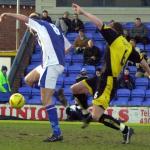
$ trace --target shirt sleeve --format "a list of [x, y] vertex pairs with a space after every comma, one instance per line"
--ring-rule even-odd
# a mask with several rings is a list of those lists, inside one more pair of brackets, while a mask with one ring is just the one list
[[71, 44], [65, 36], [63, 34], [64, 39], [64, 43], [65, 49], [69, 49], [71, 46]]
[[106, 40], [109, 45], [111, 45], [114, 40], [119, 36], [113, 29], [105, 24], [104, 23], [100, 31], [99, 29], [99, 31], [103, 36], [105, 40]]
[[28, 23], [26, 23], [27, 26], [37, 32], [39, 32], [41, 27], [40, 23], [36, 20], [36, 21], [30, 18], [29, 19]]

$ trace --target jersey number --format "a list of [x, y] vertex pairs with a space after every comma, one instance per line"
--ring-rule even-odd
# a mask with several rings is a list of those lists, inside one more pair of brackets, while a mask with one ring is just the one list
[[57, 35], [60, 35], [60, 32], [56, 26], [52, 24], [50, 24], [54, 31]]

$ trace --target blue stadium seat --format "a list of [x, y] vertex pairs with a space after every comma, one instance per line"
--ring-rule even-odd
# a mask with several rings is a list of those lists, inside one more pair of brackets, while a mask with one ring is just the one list
[[96, 46], [101, 50], [104, 50], [104, 47], [105, 43], [97, 41], [94, 43], [95, 45]]
[[146, 90], [145, 95], [145, 100], [150, 100], [150, 89], [148, 90]]
[[85, 35], [88, 39], [92, 39], [93, 37], [92, 33], [90, 32], [86, 32]]
[[99, 33], [95, 33], [94, 35], [93, 33], [93, 38], [94, 42], [99, 41], [97, 42], [103, 41], [104, 41], [104, 40], [103, 36]]
[[62, 88], [64, 85], [64, 76], [62, 75], [58, 77], [56, 85], [56, 88]]
[[130, 29], [133, 28], [134, 24], [134, 22], [128, 22], [124, 24], [124, 26], [126, 29]]
[[137, 70], [136, 66], [128, 66], [129, 70], [130, 70], [130, 74], [134, 76], [135, 76]]
[[69, 87], [76, 82], [75, 79], [75, 77], [70, 77], [72, 76], [68, 77], [65, 77], [64, 82], [64, 87]]
[[87, 102], [88, 102], [88, 106], [92, 105], [92, 103], [93, 97], [91, 96], [89, 96]]
[[148, 30], [149, 32], [150, 30], [150, 23], [149, 22], [145, 22], [147, 23], [144, 23]]
[[32, 64], [28, 66], [26, 70], [26, 73], [28, 73], [38, 66], [38, 64], [34, 65]]
[[65, 54], [65, 62], [70, 65], [71, 63], [71, 58], [72, 58], [71, 54], [67, 54], [66, 56]]
[[137, 100], [132, 100], [128, 102], [128, 106], [142, 106], [142, 103], [141, 99], [135, 99]]
[[114, 106], [114, 102], [117, 101], [117, 97], [114, 97], [114, 98], [110, 100], [110, 104], [108, 105], [113, 106]]
[[91, 32], [96, 32], [96, 25], [91, 22], [87, 22], [84, 24], [85, 30], [86, 32], [90, 31]]
[[67, 36], [66, 36], [69, 41], [74, 41], [75, 39], [78, 35], [78, 33], [68, 33]]
[[115, 101], [113, 101], [113, 105], [116, 106], [127, 106], [129, 98], [127, 97], [120, 97]]
[[145, 50], [148, 52], [150, 52], [150, 44], [146, 44], [145, 46]]
[[77, 54], [79, 55], [76, 54], [74, 55], [72, 55], [72, 64], [83, 64], [83, 54]]
[[41, 62], [42, 60], [42, 56], [39, 52], [38, 54], [33, 54], [31, 59], [31, 63], [34, 62]]
[[20, 87], [18, 90], [18, 92], [25, 96], [26, 95], [30, 95], [31, 97], [31, 92], [32, 88], [30, 87]]
[[141, 103], [144, 99], [145, 95], [145, 90], [143, 89], [133, 89], [131, 93], [131, 101], [141, 101]]
[[71, 87], [66, 87], [68, 88], [64, 88], [64, 95], [67, 96], [72, 96], [72, 92], [70, 88]]
[[34, 88], [31, 89], [32, 96], [40, 96], [40, 89]]
[[128, 89], [118, 89], [117, 92], [117, 97], [124, 97], [129, 98], [131, 93], [130, 94], [130, 90]]
[[33, 96], [31, 99], [27, 99], [26, 102], [26, 104], [34, 104], [41, 105], [42, 104], [41, 99], [41, 97], [39, 96]]
[[5, 92], [7, 93], [0, 92], [0, 102], [8, 102], [11, 95], [11, 93], [9, 92]]
[[86, 65], [82, 67], [85, 68], [87, 70], [87, 74], [90, 76], [95, 74], [95, 67], [90, 65]]
[[139, 89], [139, 88], [142, 89], [146, 90], [148, 87], [149, 83], [148, 78], [146, 78], [142, 77], [144, 78], [136, 78], [135, 83], [136, 88]]
[[149, 107], [150, 105], [150, 99], [146, 99], [148, 100], [142, 102], [142, 106], [144, 106]]
[[68, 72], [69, 76], [74, 75], [72, 74], [76, 74], [76, 75], [80, 73], [81, 67], [80, 65], [71, 65], [73, 66], [68, 66]]
[[140, 43], [137, 43], [136, 45], [139, 49], [140, 47], [140, 50], [144, 50], [144, 44]]

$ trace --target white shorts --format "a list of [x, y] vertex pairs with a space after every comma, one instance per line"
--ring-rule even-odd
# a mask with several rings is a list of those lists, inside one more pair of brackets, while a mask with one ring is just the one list
[[63, 70], [64, 72], [64, 66], [60, 65], [51, 65], [53, 66], [49, 66], [45, 68], [42, 68], [42, 70], [38, 69], [41, 71], [40, 73], [39, 86], [43, 88], [55, 89], [57, 80], [59, 75], [62, 74]]

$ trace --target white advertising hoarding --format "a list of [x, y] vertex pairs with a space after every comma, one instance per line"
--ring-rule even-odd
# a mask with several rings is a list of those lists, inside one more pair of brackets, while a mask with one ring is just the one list
[[[110, 115], [114, 116], [114, 117], [129, 123], [134, 123], [149, 124], [150, 122], [150, 107], [110, 107], [106, 110], [105, 114], [106, 113]], [[48, 120], [47, 114], [43, 106], [39, 105], [25, 105], [22, 109], [18, 109], [18, 110], [13, 108], [6, 104], [6, 105], [1, 104], [0, 107], [0, 115], [5, 116], [16, 117], [24, 119], [33, 120]], [[66, 115], [65, 108], [62, 106], [57, 106], [57, 108], [58, 116], [60, 120], [64, 120], [66, 119]]]

